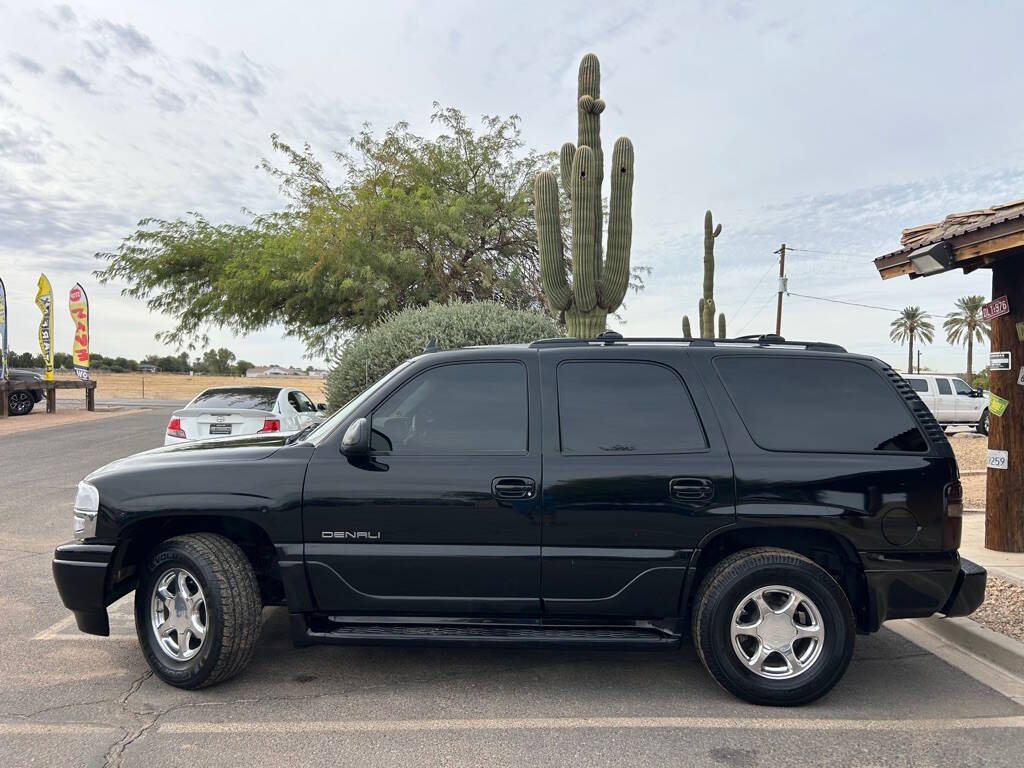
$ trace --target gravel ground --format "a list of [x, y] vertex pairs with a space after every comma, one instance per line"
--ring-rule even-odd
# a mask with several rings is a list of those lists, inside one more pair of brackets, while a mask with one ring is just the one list
[[961, 473], [968, 471], [986, 470], [986, 455], [988, 442], [986, 437], [973, 432], [958, 432], [947, 436], [954, 450]]
[[1020, 641], [1024, 642], [1024, 588], [994, 576], [990, 572], [987, 581], [985, 602], [970, 618], [984, 627]]

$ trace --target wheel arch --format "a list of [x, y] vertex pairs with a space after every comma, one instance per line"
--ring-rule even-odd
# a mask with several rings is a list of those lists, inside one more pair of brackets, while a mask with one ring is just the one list
[[801, 554], [829, 572], [845, 592], [852, 608], [859, 632], [868, 632], [878, 628], [871, 626], [867, 586], [861, 561], [854, 546], [846, 537], [832, 531], [789, 524], [784, 525], [746, 524], [741, 523], [715, 532], [705, 539], [693, 554], [683, 594], [680, 615], [688, 620], [692, 611], [692, 604], [698, 588], [709, 571], [724, 558], [741, 550], [762, 547], [772, 547]]
[[115, 600], [135, 587], [138, 575], [138, 570], [150, 552], [163, 541], [178, 536], [197, 533], [213, 533], [222, 535], [239, 546], [251, 563], [258, 579], [264, 605], [284, 604], [284, 589], [275, 546], [264, 528], [250, 520], [238, 517], [219, 515], [188, 514], [145, 518], [126, 526], [118, 535], [119, 542], [110, 571], [111, 583], [108, 587]]

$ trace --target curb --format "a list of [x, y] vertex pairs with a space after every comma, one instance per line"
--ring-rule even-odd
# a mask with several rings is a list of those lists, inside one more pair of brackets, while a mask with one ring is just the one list
[[1024, 679], [1024, 643], [1015, 640], [983, 627], [971, 620], [963, 617], [951, 618], [933, 617], [911, 620], [916, 625], [971, 654], [985, 660], [1012, 675]]

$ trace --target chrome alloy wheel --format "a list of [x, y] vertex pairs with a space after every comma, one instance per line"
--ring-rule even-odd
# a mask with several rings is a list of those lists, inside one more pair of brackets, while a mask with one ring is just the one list
[[208, 627], [208, 614], [204, 593], [196, 578], [187, 570], [175, 567], [163, 573], [153, 587], [151, 598], [151, 623], [154, 635], [162, 651], [173, 660], [181, 662], [191, 660], [201, 650]]
[[730, 628], [733, 650], [745, 667], [759, 676], [770, 679], [790, 679], [806, 673], [819, 659], [823, 645], [825, 632], [820, 612], [810, 598], [794, 588], [778, 585], [759, 587], [741, 600], [734, 611]]

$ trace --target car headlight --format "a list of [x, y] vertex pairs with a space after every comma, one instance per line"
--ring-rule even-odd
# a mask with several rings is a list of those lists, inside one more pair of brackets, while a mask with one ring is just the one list
[[75, 539], [80, 541], [95, 536], [99, 504], [99, 493], [97, 488], [89, 483], [83, 481], [78, 484], [74, 505], [73, 528], [73, 535]]

